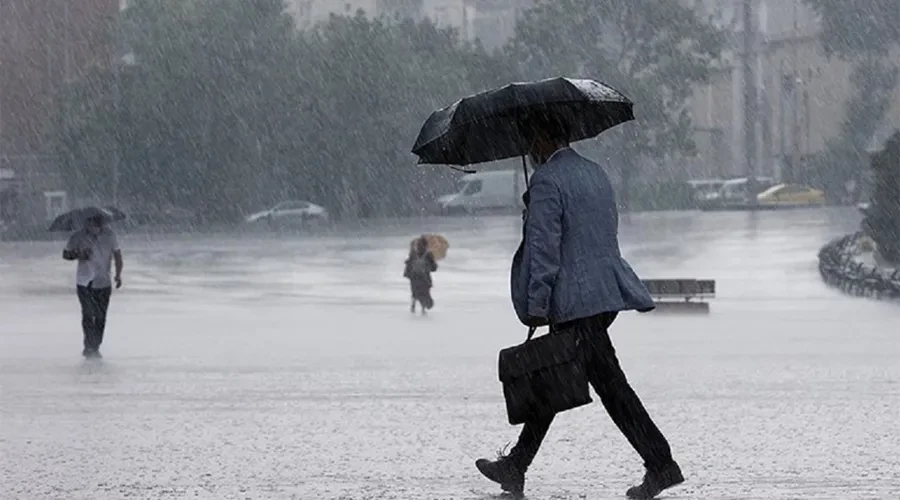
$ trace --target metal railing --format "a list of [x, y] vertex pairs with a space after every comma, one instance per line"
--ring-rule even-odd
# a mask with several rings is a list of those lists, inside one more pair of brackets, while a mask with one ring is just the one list
[[876, 267], [867, 265], [854, 259], [858, 243], [863, 236], [863, 232], [857, 232], [831, 241], [822, 247], [818, 255], [818, 266], [821, 277], [826, 284], [840, 289], [845, 293], [856, 296], [883, 299], [900, 299], [900, 268], [888, 274]]

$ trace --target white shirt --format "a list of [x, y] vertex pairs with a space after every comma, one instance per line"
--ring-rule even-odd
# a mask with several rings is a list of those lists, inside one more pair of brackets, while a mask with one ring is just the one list
[[66, 246], [67, 251], [90, 249], [90, 258], [86, 260], [78, 260], [76, 275], [76, 285], [81, 286], [90, 286], [94, 288], [106, 288], [111, 286], [111, 264], [114, 252], [120, 250], [116, 235], [113, 230], [104, 226], [98, 234], [92, 234], [86, 229], [77, 230], [69, 239]]

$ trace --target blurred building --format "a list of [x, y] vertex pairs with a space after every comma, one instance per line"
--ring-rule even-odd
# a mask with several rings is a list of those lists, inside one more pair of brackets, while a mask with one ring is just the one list
[[478, 40], [485, 49], [492, 51], [500, 48], [508, 42], [515, 34], [517, 21], [523, 12], [533, 6], [534, 0], [471, 0], [467, 3], [473, 8], [468, 18], [470, 25], [470, 40]]
[[327, 20], [331, 14], [352, 16], [361, 11], [370, 16], [377, 11], [376, 0], [286, 0], [286, 11], [293, 16], [298, 29], [308, 29], [320, 22]]
[[[107, 36], [108, 28], [118, 12], [120, 0], [1, 0], [0, 5], [0, 170], [3, 174], [0, 188], [6, 193], [2, 195], [5, 218], [16, 217], [43, 220], [68, 207], [67, 194], [59, 175], [57, 160], [47, 155], [46, 130], [54, 115], [56, 94], [66, 81], [78, 78], [84, 69], [96, 64], [109, 64], [113, 55]], [[15, 207], [9, 200], [14, 198], [18, 200]]]
[[[782, 179], [812, 156], [824, 150], [827, 141], [839, 135], [846, 102], [854, 92], [850, 79], [853, 67], [839, 58], [826, 58], [819, 38], [821, 30], [817, 16], [803, 0], [753, 0], [756, 45], [752, 53], [758, 110], [756, 123], [748, 124], [744, 118], [743, 75], [740, 57], [743, 51], [742, 0], [696, 0], [694, 4], [732, 35], [732, 48], [724, 54], [722, 67], [714, 75], [709, 84], [697, 86], [691, 105], [699, 156], [691, 160], [690, 169], [694, 177], [743, 176], [748, 170], [744, 153], [745, 126], [756, 126], [757, 162], [755, 170], [758, 174]], [[900, 89], [895, 98], [893, 117], [900, 115]]]

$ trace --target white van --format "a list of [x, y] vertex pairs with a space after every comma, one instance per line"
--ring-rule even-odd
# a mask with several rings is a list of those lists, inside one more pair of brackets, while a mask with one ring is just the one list
[[702, 210], [719, 210], [739, 206], [747, 205], [753, 196], [775, 184], [775, 180], [770, 177], [761, 176], [756, 178], [756, 189], [757, 193], [752, 194], [748, 193], [749, 179], [745, 177], [733, 178], [725, 181], [717, 191], [709, 192], [697, 198], [698, 207]]
[[517, 210], [524, 208], [521, 198], [527, 188], [523, 170], [510, 169], [510, 170], [487, 171], [469, 174], [461, 177], [461, 186], [458, 192], [442, 196], [437, 199], [437, 209], [442, 213], [448, 214], [457, 213], [472, 213], [484, 211]]
[[748, 193], [749, 183], [749, 179], [745, 177], [728, 180], [725, 182], [720, 191], [720, 195], [724, 202], [729, 203], [747, 203], [755, 196], [759, 193], [771, 187], [775, 184], [775, 180], [770, 177], [756, 177], [756, 189], [757, 193]]

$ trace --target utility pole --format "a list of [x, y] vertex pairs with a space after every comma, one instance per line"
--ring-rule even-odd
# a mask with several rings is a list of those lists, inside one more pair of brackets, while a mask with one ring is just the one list
[[121, 111], [120, 68], [122, 61], [121, 9], [116, 14], [116, 20], [114, 44], [113, 71], [114, 80], [113, 85], [113, 101], [116, 126], [112, 164], [112, 202], [114, 206], [119, 207], [118, 190], [119, 192], [119, 175], [121, 151], [121, 143], [120, 128], [122, 124], [121, 117]]
[[801, 135], [799, 118], [799, 90], [804, 83], [799, 68], [799, 59], [798, 48], [800, 36], [798, 18], [798, 0], [793, 0], [793, 38], [792, 42], [793, 84], [791, 97], [792, 121], [792, 146], [789, 175], [785, 182], [795, 182], [797, 173], [801, 159], [800, 150], [800, 135]]
[[63, 0], [63, 45], [64, 67], [64, 74], [63, 81], [67, 83], [71, 80], [71, 50], [70, 35], [69, 0]]
[[758, 117], [756, 84], [753, 66], [756, 52], [755, 35], [755, 24], [753, 20], [753, 0], [743, 0], [743, 11], [742, 15], [744, 28], [743, 37], [742, 65], [743, 69], [744, 125], [745, 136], [744, 144], [746, 176], [748, 180], [748, 196], [750, 204], [756, 205], [756, 128]]

